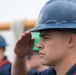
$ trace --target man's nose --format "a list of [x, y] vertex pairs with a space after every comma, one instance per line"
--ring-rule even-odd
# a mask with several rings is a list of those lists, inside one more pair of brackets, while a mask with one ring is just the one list
[[37, 45], [37, 48], [41, 49], [42, 47], [43, 49], [43, 46], [41, 42], [40, 41]]

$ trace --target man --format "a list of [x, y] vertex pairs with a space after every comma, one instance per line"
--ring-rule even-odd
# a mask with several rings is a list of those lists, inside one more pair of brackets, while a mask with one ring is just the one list
[[0, 75], [11, 75], [11, 64], [9, 60], [8, 62], [8, 60], [4, 53], [5, 51], [5, 49], [6, 45], [7, 45], [5, 40], [2, 36], [1, 34], [0, 37]]
[[32, 34], [32, 38], [36, 39], [35, 40], [33, 50], [33, 52], [28, 55], [27, 54], [26, 61], [26, 62], [29, 68], [33, 70], [43, 71], [44, 70], [49, 68], [49, 66], [45, 66], [41, 64], [39, 54], [39, 50], [36, 46], [39, 41], [40, 41], [39, 32], [33, 32]]
[[31, 38], [31, 32], [27, 32], [23, 33], [21, 37], [17, 42], [15, 46], [16, 59], [15, 60], [14, 65], [13, 63], [12, 75], [76, 75], [76, 3], [73, 2], [69, 0], [51, 0], [53, 1], [49, 0], [51, 1], [47, 2], [41, 11], [39, 17], [38, 21], [38, 25], [33, 29], [30, 31], [39, 31], [40, 33], [40, 35], [41, 39], [37, 45], [37, 46], [39, 49], [39, 54], [41, 59], [41, 63], [44, 65], [53, 66], [53, 69], [51, 69], [45, 70], [41, 72], [35, 71], [30, 71], [26, 64], [25, 65], [26, 60], [24, 60], [24, 57], [30, 53], [33, 47], [34, 40], [35, 39]]

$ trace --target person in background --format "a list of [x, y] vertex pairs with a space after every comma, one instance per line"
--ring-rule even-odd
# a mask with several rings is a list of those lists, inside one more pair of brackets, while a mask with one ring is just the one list
[[42, 71], [49, 68], [49, 66], [46, 66], [42, 65], [40, 61], [39, 50], [36, 46], [39, 41], [40, 41], [39, 32], [33, 32], [32, 34], [32, 38], [34, 38], [35, 39], [34, 44], [33, 50], [32, 53], [31, 52], [28, 56], [27, 54], [26, 60], [27, 64], [30, 69], [35, 70]]
[[[72, 2], [72, 0], [49, 0], [44, 6], [41, 11], [38, 19], [38, 22], [35, 28], [34, 28], [28, 32], [23, 33], [21, 37], [20, 37], [16, 43], [14, 50], [16, 55], [16, 58], [13, 64], [12, 71], [12, 75], [76, 75], [76, 3]], [[37, 48], [39, 48], [39, 53], [40, 59], [42, 64], [48, 66], [53, 66], [53, 67], [51, 70], [50, 68], [46, 70], [40, 72], [38, 71], [33, 71], [28, 68], [26, 63], [24, 62], [26, 62], [25, 58], [30, 52], [31, 54], [31, 52], [33, 48], [34, 40], [31, 36], [31, 32], [40, 32], [40, 40], [38, 44], [37, 43]]]
[[7, 44], [5, 40], [1, 34], [0, 37], [0, 75], [11, 75], [11, 63], [7, 58], [4, 53], [5, 51], [6, 46]]

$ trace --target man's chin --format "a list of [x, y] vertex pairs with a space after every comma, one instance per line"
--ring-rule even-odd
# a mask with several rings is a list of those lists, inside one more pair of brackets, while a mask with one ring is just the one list
[[45, 61], [41, 60], [41, 64], [47, 66], [49, 64]]

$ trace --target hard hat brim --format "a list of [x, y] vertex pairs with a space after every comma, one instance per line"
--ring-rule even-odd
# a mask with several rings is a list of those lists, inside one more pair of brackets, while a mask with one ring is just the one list
[[50, 30], [55, 29], [53, 30], [57, 29], [55, 30], [60, 29], [64, 29], [68, 31], [71, 31], [72, 33], [72, 31], [76, 33], [76, 24], [40, 24], [38, 25], [34, 28], [29, 31], [33, 32], [37, 32], [38, 31], [50, 29]]

